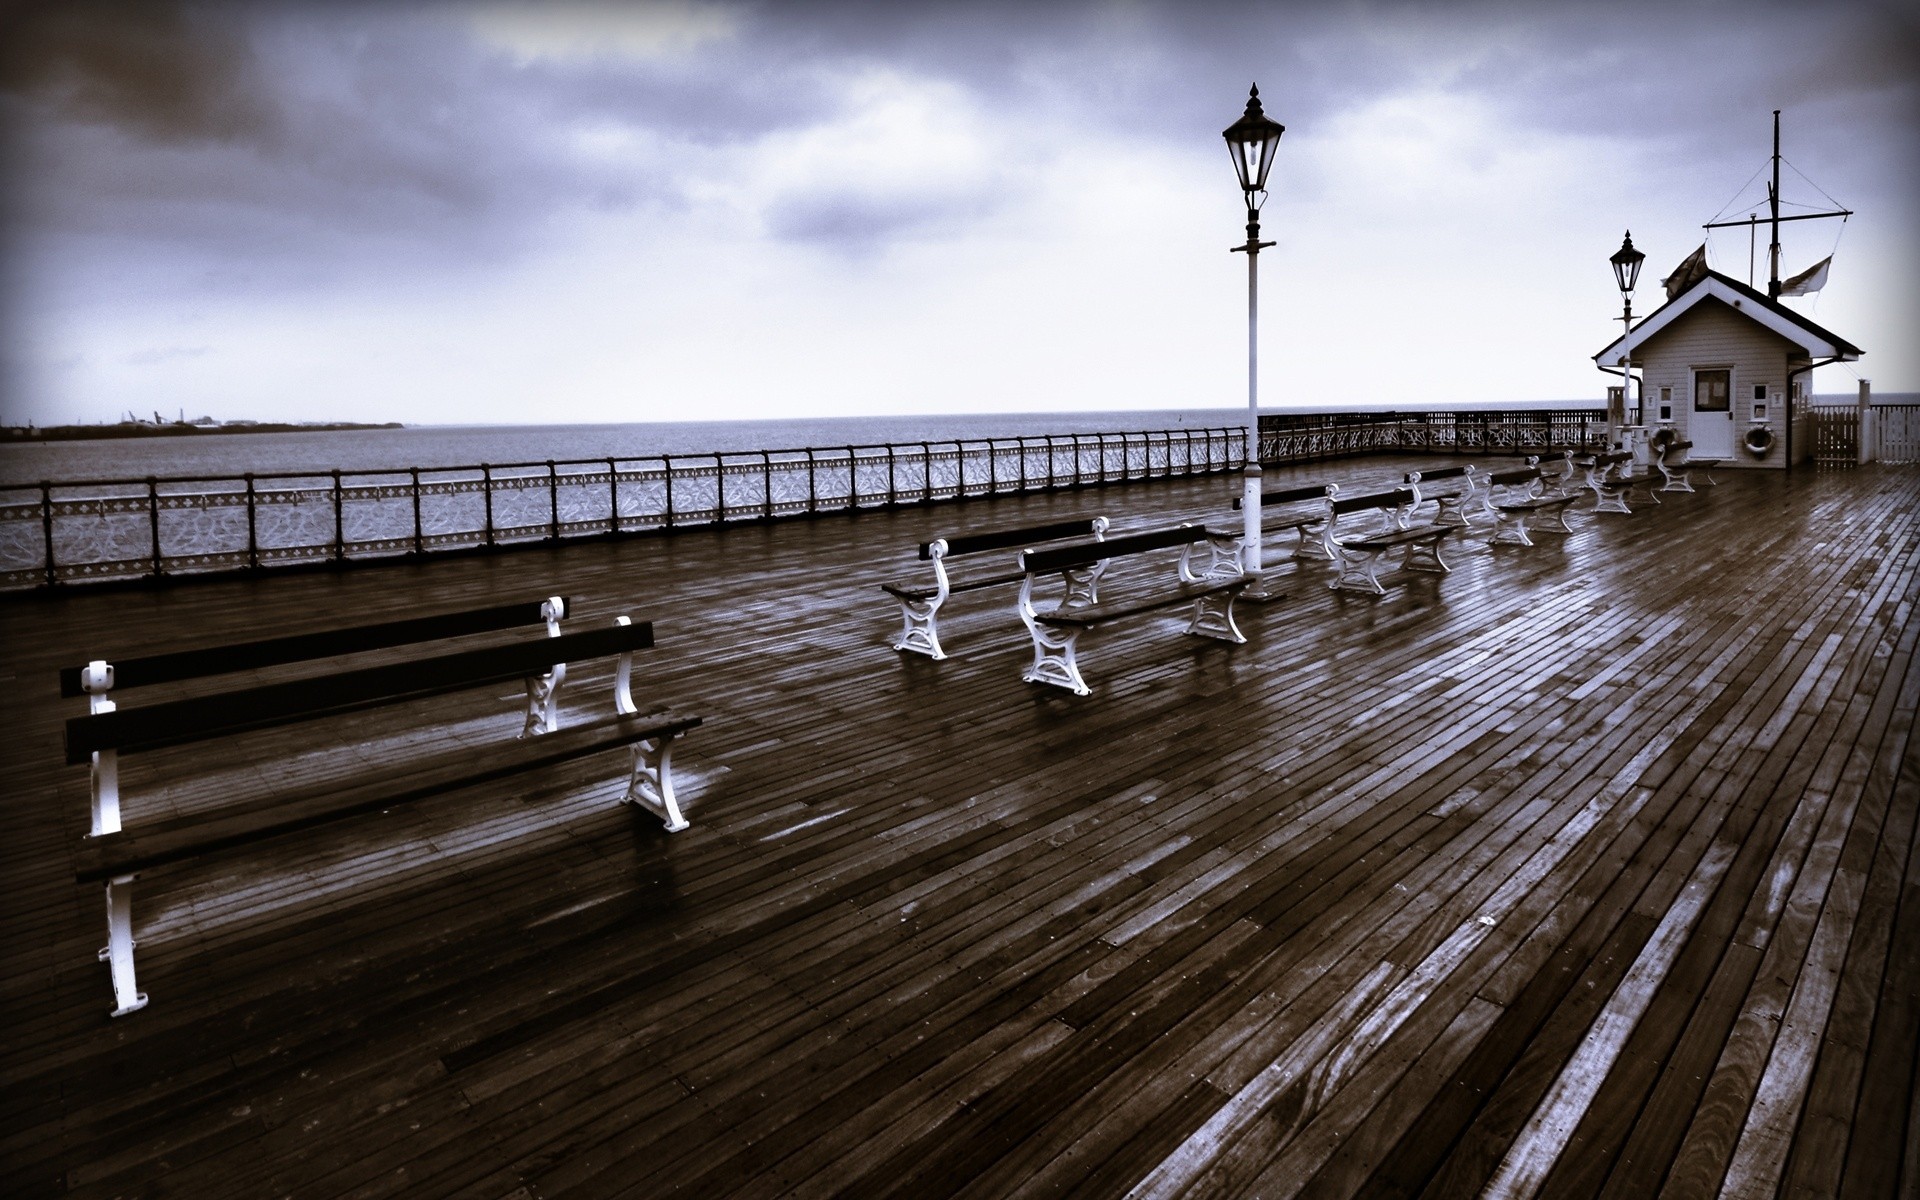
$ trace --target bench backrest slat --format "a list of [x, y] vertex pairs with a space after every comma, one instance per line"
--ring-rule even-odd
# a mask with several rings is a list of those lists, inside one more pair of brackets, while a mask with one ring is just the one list
[[[1263, 492], [1261, 499], [1262, 506], [1296, 503], [1304, 501], [1324, 499], [1329, 492], [1326, 484], [1315, 484], [1286, 489]], [[1243, 508], [1244, 496], [1236, 496], [1233, 501], [1233, 507], [1238, 510]]]
[[1022, 570], [1029, 574], [1043, 574], [1091, 564], [1099, 561], [1168, 547], [1181, 546], [1208, 538], [1204, 527], [1196, 525], [1183, 525], [1177, 527], [1126, 535], [1101, 542], [1084, 543], [1044, 550], [1023, 552], [1020, 559]]
[[1534, 467], [1526, 467], [1491, 473], [1487, 478], [1491, 485], [1510, 486], [1531, 481], [1541, 477], [1539, 470]]
[[[109, 660], [114, 669], [114, 691], [322, 658], [540, 623], [544, 621], [544, 600], [409, 618], [388, 622], [133, 658]], [[59, 670], [62, 697], [77, 697], [85, 694], [80, 682], [85, 667], [75, 666]], [[563, 606], [570, 609], [571, 601], [562, 597]]]
[[468, 650], [222, 693], [75, 717], [66, 721], [66, 761], [70, 764], [86, 763], [93, 752], [111, 749], [126, 752], [185, 744], [239, 732], [270, 727], [546, 673], [554, 664], [609, 656], [652, 646], [651, 623], [636, 623]]
[[1421, 472], [1411, 473], [1404, 477], [1404, 481], [1411, 483], [1413, 474], [1418, 474], [1420, 483], [1429, 483], [1440, 480], [1465, 477], [1469, 474], [1470, 468], [1465, 466], [1456, 466]]
[[[947, 538], [946, 557], [952, 557], [1036, 543], [1090, 535], [1095, 531], [1094, 520], [1087, 519], [1052, 523], [1030, 527], [993, 531]], [[920, 544], [919, 557], [923, 560], [930, 560], [932, 542]]]
[[1411, 505], [1414, 501], [1414, 494], [1411, 489], [1401, 488], [1383, 492], [1334, 498], [1330, 501], [1332, 513], [1336, 516], [1359, 511]]

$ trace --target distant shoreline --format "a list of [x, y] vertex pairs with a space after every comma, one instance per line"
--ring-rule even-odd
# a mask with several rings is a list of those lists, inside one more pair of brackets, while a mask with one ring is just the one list
[[258, 423], [193, 424], [181, 423], [150, 424], [146, 423], [122, 423], [111, 425], [66, 425], [42, 427], [6, 427], [0, 433], [0, 441], [11, 443], [42, 441], [80, 441], [133, 438], [171, 437], [261, 433], [332, 432], [360, 430], [390, 430], [406, 428], [399, 422], [373, 424], [341, 422], [331, 423]]

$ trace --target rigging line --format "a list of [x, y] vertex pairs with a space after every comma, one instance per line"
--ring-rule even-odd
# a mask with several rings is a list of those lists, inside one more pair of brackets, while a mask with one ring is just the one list
[[1781, 161], [1791, 168], [1805, 182], [1816, 191], [1820, 193], [1830, 204], [1837, 208], [1845, 208], [1846, 206], [1832, 197], [1782, 155]]
[[1762, 164], [1736, 192], [1734, 197], [1719, 210], [1711, 220], [1718, 221], [1729, 211], [1744, 206], [1738, 203], [1739, 199], [1745, 192], [1748, 186], [1752, 184], [1766, 168], [1766, 164]]

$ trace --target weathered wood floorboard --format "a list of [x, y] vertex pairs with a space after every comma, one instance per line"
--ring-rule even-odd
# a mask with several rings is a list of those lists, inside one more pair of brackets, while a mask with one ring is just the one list
[[[1892, 1196], [1912, 1186], [1919, 927], [1920, 473], [1880, 467], [1731, 478], [1621, 519], [1574, 513], [1575, 532], [1524, 546], [1453, 545], [1450, 576], [1392, 575], [1383, 598], [1332, 592], [1322, 563], [1275, 564], [1284, 602], [1239, 610], [1245, 646], [1182, 637], [1177, 613], [1098, 630], [1081, 643], [1089, 698], [1020, 681], [1032, 651], [1006, 591], [958, 597], [943, 618], [944, 662], [889, 651], [898, 607], [879, 589], [928, 537], [1105, 513], [1118, 533], [1226, 516], [1233, 480], [1169, 481], [317, 575], [215, 581], [156, 592], [72, 592], [4, 601], [8, 802], [0, 811], [0, 999], [11, 1037], [0, 1058], [0, 1191], [8, 1195], [581, 1196], [1468, 1196]], [[160, 871], [134, 885], [144, 1011], [110, 1020], [98, 890], [70, 877], [87, 809], [85, 771], [61, 765], [56, 668], [90, 658], [197, 645], [558, 593], [573, 595], [578, 628], [625, 614], [654, 623], [659, 645], [638, 657], [636, 696], [706, 717], [675, 756], [691, 828], [675, 836], [616, 804], [624, 760], [589, 761]], [[516, 688], [129, 759], [129, 824], [230, 807], [360, 777], [421, 747], [483, 743], [518, 731]], [[1268, 486], [1335, 479], [1364, 490], [1424, 462], [1380, 457], [1274, 471]], [[1117, 568], [1102, 589], [1115, 597], [1172, 573], [1171, 558]], [[605, 709], [604, 666], [575, 678], [566, 712]], [[282, 667], [225, 682], [298, 678]]]

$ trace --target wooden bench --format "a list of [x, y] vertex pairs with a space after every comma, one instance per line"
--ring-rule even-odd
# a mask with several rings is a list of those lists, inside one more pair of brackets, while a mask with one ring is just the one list
[[[106, 885], [109, 942], [99, 955], [110, 964], [118, 1017], [146, 1005], [135, 981], [130, 888], [139, 872], [328, 825], [340, 820], [625, 746], [631, 753], [630, 774], [624, 799], [659, 814], [670, 832], [686, 828], [670, 777], [672, 739], [701, 724], [701, 718], [666, 712], [638, 713], [631, 696], [632, 652], [652, 646], [652, 626], [619, 617], [612, 627], [444, 653], [72, 718], [66, 724], [66, 762], [94, 764], [95, 814], [111, 814], [110, 826], [89, 837], [76, 857], [76, 880]], [[361, 783], [330, 780], [236, 805], [121, 829], [119, 822], [117, 766], [101, 770], [123, 755], [217, 740], [242, 733], [310, 722], [521, 680], [527, 683], [530, 714], [521, 736], [481, 746], [455, 744], [379, 766]], [[611, 716], [557, 729], [541, 681], [564, 679], [564, 664], [617, 656]]]
[[[392, 621], [129, 658], [103, 659], [59, 670], [59, 688], [64, 699], [87, 695], [91, 713], [114, 711], [116, 704], [113, 696], [134, 688], [207, 679], [224, 674], [320, 660], [533, 625], [544, 625], [550, 637], [561, 634], [560, 622], [569, 612], [569, 598], [556, 596], [547, 599], [405, 618]], [[117, 787], [96, 787], [91, 836], [119, 828]], [[543, 677], [541, 684], [545, 703], [540, 716], [552, 723], [552, 698], [561, 680]], [[107, 751], [105, 760], [94, 762], [95, 773], [115, 774], [113, 751]], [[530, 704], [527, 727], [531, 729], [537, 715]], [[103, 813], [102, 802], [114, 807]]]
[[[1023, 576], [1018, 608], [1033, 640], [1034, 660], [1022, 677], [1029, 682], [1056, 685], [1083, 696], [1091, 693], [1077, 664], [1077, 642], [1082, 633], [1097, 626], [1169, 608], [1190, 605], [1192, 612], [1186, 633], [1240, 643], [1246, 641], [1233, 620], [1232, 601], [1252, 580], [1241, 572], [1239, 538], [1193, 525], [1181, 526], [1056, 548], [1023, 552], [1019, 557]], [[1071, 592], [1059, 605], [1041, 612], [1035, 605], [1036, 585], [1046, 577], [1089, 569], [1096, 564], [1170, 548], [1179, 548], [1178, 578], [1171, 587], [1094, 603], [1076, 603]], [[1196, 551], [1204, 545], [1210, 555], [1204, 567], [1195, 562]]]
[[[1440, 544], [1460, 526], [1436, 524], [1413, 524], [1408, 518], [1418, 498], [1410, 487], [1356, 496], [1328, 498], [1329, 537], [1338, 554], [1339, 574], [1329, 587], [1385, 594], [1378, 578], [1379, 559], [1392, 550], [1403, 549], [1402, 568], [1408, 570], [1448, 573], [1451, 569], [1440, 556]], [[1343, 519], [1375, 517], [1374, 529], [1342, 533]]]
[[1662, 443], [1656, 442], [1658, 454], [1654, 464], [1666, 481], [1659, 490], [1665, 492], [1695, 492], [1690, 473], [1697, 467], [1704, 475], [1702, 483], [1708, 486], [1718, 486], [1711, 474], [1711, 468], [1719, 463], [1717, 459], [1697, 460], [1691, 457], [1693, 443], [1689, 440]]
[[1496, 519], [1489, 543], [1532, 545], [1530, 530], [1563, 533], [1573, 532], [1565, 519], [1565, 510], [1577, 500], [1577, 494], [1551, 491], [1545, 477], [1536, 465], [1488, 474], [1486, 478], [1489, 497], [1488, 506]]
[[[1324, 503], [1327, 497], [1338, 494], [1338, 484], [1313, 484], [1261, 493], [1261, 527], [1263, 533], [1293, 531], [1298, 541], [1288, 557], [1331, 560], [1333, 552], [1325, 537], [1327, 515]], [[1235, 496], [1232, 508], [1243, 511], [1244, 497]], [[1224, 535], [1231, 532], [1216, 526], [1214, 533]], [[1237, 536], [1241, 531], [1230, 531]]]
[[1547, 455], [1525, 455], [1523, 466], [1537, 468], [1540, 474], [1540, 490], [1543, 495], [1577, 497], [1580, 484], [1578, 480], [1580, 469], [1576, 462], [1576, 453], [1571, 450], [1563, 450], [1557, 454]]
[[[931, 584], [917, 581], [895, 581], [880, 585], [901, 603], [903, 624], [901, 635], [890, 644], [897, 651], [923, 653], [937, 660], [946, 658], [938, 636], [937, 614], [951, 594], [1016, 583], [1024, 577], [1020, 570], [989, 571], [955, 581], [950, 572], [947, 560], [998, 550], [1088, 536], [1101, 541], [1109, 524], [1104, 517], [937, 539], [919, 545], [919, 558], [932, 564], [934, 579]], [[1075, 602], [1092, 604], [1097, 598], [1099, 567], [1075, 575], [1068, 581]]]
[[1629, 495], [1634, 488], [1645, 489], [1651, 481], [1647, 474], [1631, 475], [1633, 455], [1626, 451], [1612, 451], [1582, 457], [1575, 460], [1585, 476], [1584, 487], [1593, 493], [1595, 501], [1592, 511], [1630, 514]]
[[1468, 513], [1478, 505], [1484, 507], [1484, 496], [1475, 466], [1466, 465], [1406, 473], [1402, 482], [1414, 493], [1414, 501], [1406, 513], [1409, 520], [1417, 516], [1417, 508], [1428, 501], [1436, 504], [1435, 513], [1430, 523], [1465, 528], [1470, 525]]

